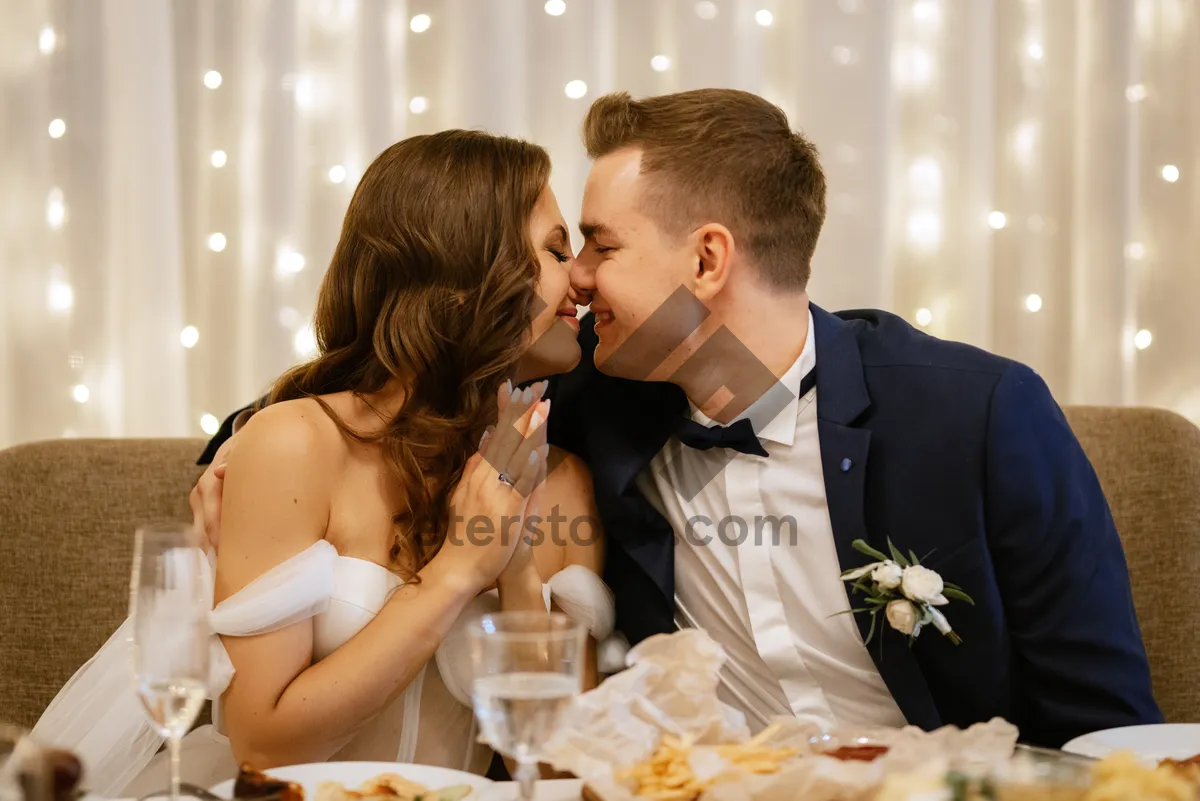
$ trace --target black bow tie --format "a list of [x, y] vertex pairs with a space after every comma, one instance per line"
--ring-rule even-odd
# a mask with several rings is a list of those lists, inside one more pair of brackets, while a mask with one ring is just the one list
[[685, 417], [679, 420], [675, 433], [679, 440], [685, 445], [698, 450], [707, 450], [714, 447], [729, 448], [745, 454], [753, 454], [765, 457], [769, 455], [755, 434], [751, 421], [743, 417], [728, 426], [715, 425], [708, 427]]
[[[768, 453], [755, 434], [751, 421], [747, 418], [742, 418], [727, 426], [705, 426], [687, 417], [681, 417], [676, 426], [675, 435], [686, 446], [700, 450], [707, 450], [714, 447], [729, 448], [745, 454], [751, 454], [767, 457]], [[816, 386], [816, 371], [814, 367], [802, 380], [798, 396], [802, 398]]]

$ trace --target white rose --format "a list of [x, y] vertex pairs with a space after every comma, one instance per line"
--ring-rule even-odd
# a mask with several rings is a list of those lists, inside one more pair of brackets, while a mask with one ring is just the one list
[[914, 633], [919, 615], [914, 605], [909, 600], [898, 599], [890, 602], [886, 608], [886, 613], [889, 624], [902, 634], [909, 635]]
[[904, 595], [912, 601], [928, 603], [932, 605], [943, 605], [948, 602], [942, 594], [944, 588], [943, 581], [939, 574], [919, 565], [914, 565], [904, 569], [902, 575], [901, 588]]
[[902, 570], [899, 565], [890, 560], [879, 563], [874, 569], [871, 574], [872, 581], [880, 588], [886, 590], [891, 590], [900, 586], [902, 579]]

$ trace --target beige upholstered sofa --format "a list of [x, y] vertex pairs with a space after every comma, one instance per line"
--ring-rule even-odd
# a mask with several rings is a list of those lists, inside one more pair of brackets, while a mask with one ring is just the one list
[[[61, 685], [112, 633], [125, 615], [133, 531], [143, 522], [191, 519], [186, 497], [201, 469], [193, 465], [204, 444], [198, 440], [113, 440], [64, 440], [22, 445], [0, 452], [0, 706], [0, 720], [30, 726]], [[1068, 409], [1069, 419], [1100, 475], [1124, 542], [1158, 699], [1169, 721], [1200, 721], [1200, 607], [1190, 590], [1200, 572], [1200, 431], [1181, 417], [1161, 410], [1080, 407]]]

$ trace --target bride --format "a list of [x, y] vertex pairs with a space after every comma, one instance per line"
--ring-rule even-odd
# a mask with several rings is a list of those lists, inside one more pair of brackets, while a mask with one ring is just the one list
[[[183, 780], [206, 787], [233, 777], [240, 762], [260, 768], [331, 760], [420, 762], [483, 773], [491, 753], [476, 742], [463, 626], [488, 609], [545, 610], [554, 605], [581, 621], [592, 633], [586, 682], [594, 684], [594, 643], [612, 630], [612, 599], [599, 579], [600, 539], [589, 474], [572, 456], [549, 472], [544, 382], [519, 391], [513, 385], [571, 369], [580, 358], [573, 304], [567, 298], [571, 251], [567, 229], [549, 186], [550, 161], [544, 149], [524, 142], [465, 130], [409, 138], [386, 149], [365, 172], [347, 211], [339, 242], [319, 293], [315, 321], [320, 355], [283, 375], [228, 451], [214, 579], [213, 725], [199, 728], [184, 738]], [[59, 693], [35, 728], [35, 737], [81, 754], [92, 793], [133, 797], [166, 787], [168, 765], [134, 695], [122, 627]], [[550, 512], [574, 521], [570, 536], [498, 536], [505, 526]]]

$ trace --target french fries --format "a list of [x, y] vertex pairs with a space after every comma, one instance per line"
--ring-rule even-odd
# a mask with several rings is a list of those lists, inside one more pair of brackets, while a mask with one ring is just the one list
[[[619, 779], [633, 779], [636, 785], [635, 795], [657, 801], [693, 801], [716, 781], [712, 779], [701, 780], [695, 774], [688, 759], [695, 742], [689, 737], [682, 739], [665, 734], [661, 743], [649, 758], [618, 774]], [[769, 774], [779, 771], [783, 762], [798, 753], [793, 748], [772, 748], [764, 745], [777, 730], [778, 725], [772, 725], [745, 743], [714, 746], [713, 750], [736, 770], [754, 774]]]

